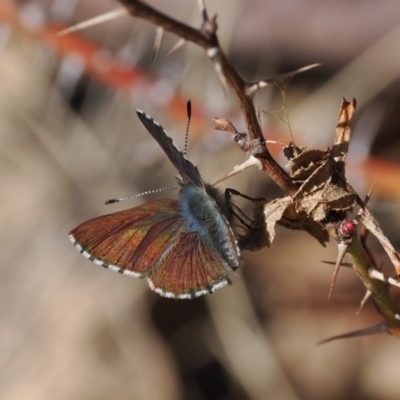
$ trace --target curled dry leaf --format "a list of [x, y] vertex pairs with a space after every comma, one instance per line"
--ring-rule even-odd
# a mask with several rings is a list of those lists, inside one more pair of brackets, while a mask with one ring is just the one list
[[302, 230], [308, 233], [320, 242], [321, 245], [325, 246], [328, 241], [329, 243], [329, 236], [323, 225], [315, 221], [311, 218], [304, 212], [299, 212], [297, 211], [294, 203], [291, 203], [286, 209], [282, 217], [278, 222], [281, 225], [289, 229], [298, 230]]
[[344, 99], [341, 108], [339, 117], [339, 121], [336, 128], [334, 140], [334, 145], [332, 149], [332, 155], [335, 159], [336, 162], [344, 162], [346, 158], [348, 151], [351, 138], [351, 123], [356, 107], [356, 101], [354, 98], [352, 102], [349, 102]]
[[290, 195], [282, 198], [276, 199], [269, 202], [255, 202], [253, 208], [253, 222], [250, 229], [247, 229], [245, 234], [239, 235], [239, 247], [244, 250], [255, 251], [271, 245], [275, 237], [275, 227], [277, 223], [289, 229], [302, 230], [308, 233], [320, 242], [324, 247], [329, 240], [329, 235], [322, 225], [310, 218], [304, 213], [298, 213], [295, 209], [293, 201]]
[[[299, 198], [297, 202], [295, 203], [297, 212], [304, 212], [314, 220], [317, 221], [321, 221], [327, 219], [329, 215], [332, 211], [340, 212], [341, 211], [345, 212], [349, 210], [354, 206], [357, 195], [354, 193], [349, 193], [344, 189], [328, 183], [312, 192]], [[342, 215], [336, 213], [336, 216]]]
[[286, 167], [289, 173], [293, 180], [300, 181], [305, 181], [314, 171], [318, 169], [320, 165], [320, 161], [327, 155], [327, 150], [323, 151], [324, 150], [312, 149], [304, 152], [305, 148], [296, 147], [291, 144], [284, 148], [284, 153], [286, 157], [290, 160], [287, 164]]
[[[300, 187], [293, 197], [297, 212], [304, 212], [311, 218], [316, 221], [321, 221], [328, 218], [328, 214], [332, 211], [348, 211], [353, 207], [358, 196], [346, 181], [342, 167], [340, 172], [336, 167], [336, 162], [332, 156], [329, 149], [324, 151], [314, 150], [296, 149], [301, 151], [301, 153], [289, 160], [288, 166], [289, 172], [292, 178], [300, 182]], [[285, 154], [295, 153], [293, 150], [286, 149]]]
[[230, 132], [233, 136], [233, 140], [238, 144], [243, 151], [248, 152], [250, 149], [250, 143], [248, 135], [246, 132], [238, 132], [232, 122], [225, 118], [213, 117], [213, 124], [214, 122], [213, 128], [217, 130]]
[[234, 135], [238, 133], [237, 129], [234, 126], [232, 122], [225, 118], [220, 118], [216, 117], [214, 118], [213, 119], [213, 124], [214, 122], [213, 128], [221, 131], [227, 131], [233, 134]]
[[306, 214], [295, 211], [293, 199], [289, 196], [274, 200], [266, 204], [264, 210], [264, 215], [266, 222], [266, 224], [271, 244], [275, 236], [275, 225], [278, 223], [283, 226], [290, 229], [303, 230], [305, 231], [315, 238], [324, 246], [329, 241], [329, 237], [325, 229], [320, 224], [309, 218]]
[[283, 215], [288, 207], [294, 202], [289, 196], [277, 199], [270, 202], [265, 205], [264, 210], [264, 215], [266, 223], [266, 227], [269, 235], [270, 242], [271, 244], [275, 236], [275, 226], [278, 221], [282, 219]]
[[334, 139], [334, 145], [332, 149], [320, 150], [297, 147], [292, 143], [284, 148], [284, 153], [289, 160], [287, 168], [292, 179], [299, 183], [299, 188], [293, 197], [295, 209], [298, 213], [303, 212], [315, 221], [329, 220], [330, 215], [333, 210], [336, 218], [345, 218], [345, 212], [351, 209], [356, 203], [358, 195], [346, 181], [344, 163], [346, 157], [351, 136], [350, 124], [354, 113], [356, 103], [343, 100]]

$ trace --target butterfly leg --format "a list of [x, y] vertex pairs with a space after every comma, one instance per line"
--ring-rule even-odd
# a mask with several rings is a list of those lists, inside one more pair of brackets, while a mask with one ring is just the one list
[[[250, 218], [237, 206], [231, 200], [232, 196], [239, 196], [254, 203], [261, 202], [259, 201], [265, 202], [265, 198], [253, 198], [249, 196], [245, 195], [240, 192], [236, 190], [228, 187], [225, 191], [225, 203], [228, 204], [230, 213], [234, 216], [243, 224], [245, 228], [252, 230], [258, 230], [259, 228], [254, 228], [254, 221]], [[244, 222], [243, 216], [248, 222]]]
[[[266, 202], [266, 198], [253, 198], [243, 194], [234, 189], [226, 189], [225, 193], [225, 197], [231, 213], [242, 223], [244, 232], [238, 236], [239, 247], [243, 250], [256, 251], [269, 246], [270, 240], [268, 232], [266, 228], [266, 224], [264, 212], [264, 206]], [[253, 218], [249, 218], [241, 209], [230, 202], [231, 196], [240, 196], [247, 200], [251, 201], [253, 206]], [[244, 221], [242, 215], [248, 222]]]
[[264, 197], [258, 198], [253, 198], [249, 196], [243, 194], [235, 189], [231, 188], [227, 188], [225, 191], [225, 200], [226, 200], [228, 204], [230, 200], [233, 195], [235, 196], [239, 196], [247, 200], [254, 202], [261, 201], [265, 201], [265, 199]]

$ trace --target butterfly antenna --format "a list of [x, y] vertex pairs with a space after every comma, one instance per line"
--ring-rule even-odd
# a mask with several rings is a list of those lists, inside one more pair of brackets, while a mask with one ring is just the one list
[[160, 192], [162, 192], [170, 190], [179, 189], [179, 187], [164, 187], [166, 188], [154, 189], [156, 190], [147, 191], [137, 194], [119, 198], [111, 199], [108, 200], [104, 203], [107, 204], [111, 204], [120, 202], [133, 198], [140, 197], [145, 195], [152, 194]]
[[191, 117], [191, 100], [188, 100], [187, 105], [187, 122], [185, 139], [184, 148], [183, 154], [186, 155], [187, 151], [188, 139], [189, 128]]

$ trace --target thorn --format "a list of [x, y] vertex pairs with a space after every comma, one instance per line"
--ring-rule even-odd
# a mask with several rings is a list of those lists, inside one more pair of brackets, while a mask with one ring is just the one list
[[[341, 265], [343, 267], [352, 268], [354, 264], [346, 262], [342, 262]], [[321, 262], [327, 264], [332, 265], [336, 265], [336, 262], [331, 261], [321, 260]]]
[[373, 267], [370, 267], [368, 271], [368, 274], [370, 278], [378, 280], [389, 284], [396, 287], [400, 287], [400, 281], [394, 278], [386, 276], [384, 274]]
[[371, 197], [376, 184], [374, 181], [370, 189], [363, 202], [362, 201], [362, 206], [358, 212], [357, 213], [356, 217], [357, 221], [359, 220], [364, 211], [364, 209], [368, 204]]
[[57, 33], [57, 36], [63, 36], [68, 34], [74, 32], [85, 29], [89, 27], [103, 23], [110, 20], [118, 18], [125, 15], [129, 14], [127, 8], [118, 8], [118, 9], [110, 11], [87, 20], [65, 29]]
[[198, 4], [200, 12], [202, 15], [203, 22], [207, 22], [209, 19], [206, 7], [205, 2], [204, 0], [198, 0]]
[[241, 164], [234, 167], [232, 171], [212, 184], [212, 186], [215, 186], [227, 179], [249, 168], [255, 166], [262, 170], [262, 165], [260, 161], [253, 156], [250, 156], [248, 160], [247, 160]]
[[254, 83], [250, 83], [246, 85], [246, 93], [248, 96], [252, 96], [259, 90], [270, 85], [293, 77], [298, 74], [309, 70], [317, 67], [321, 65], [320, 63], [316, 63], [298, 69], [290, 72], [280, 74], [270, 78]]
[[186, 40], [184, 39], [180, 39], [175, 45], [171, 47], [171, 49], [167, 52], [166, 56], [168, 56], [170, 55], [178, 49], [185, 44]]
[[386, 323], [387, 322], [383, 322], [379, 324], [374, 326], [351, 332], [339, 335], [334, 336], [317, 342], [317, 345], [325, 344], [325, 343], [333, 341], [333, 340], [349, 338], [365, 336], [377, 333], [385, 332], [389, 333], [389, 329]]
[[155, 39], [153, 49], [151, 60], [152, 64], [154, 62], [159, 52], [159, 51], [161, 44], [162, 38], [164, 31], [165, 30], [161, 27], [157, 27]]
[[335, 267], [332, 278], [329, 292], [328, 297], [328, 302], [329, 300], [335, 283], [341, 264], [343, 259], [347, 251], [348, 245], [349, 244], [342, 243], [338, 243], [338, 256], [336, 262]]
[[359, 315], [362, 309], [366, 303], [372, 295], [372, 291], [368, 290], [367, 290], [361, 302], [356, 314]]
[[221, 52], [219, 48], [217, 47], [212, 47], [207, 50], [207, 54], [212, 61], [216, 72], [224, 91], [225, 95], [227, 95], [228, 91], [228, 86], [226, 78], [223, 72], [223, 70], [221, 62]]
[[375, 188], [376, 182], [373, 182], [373, 183], [364, 201], [364, 205], [367, 205], [372, 195], [373, 191]]

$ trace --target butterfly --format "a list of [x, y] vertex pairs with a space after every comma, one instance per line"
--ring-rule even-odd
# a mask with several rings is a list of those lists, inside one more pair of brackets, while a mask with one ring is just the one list
[[120, 273], [138, 278], [146, 278], [151, 289], [165, 297], [179, 299], [189, 299], [201, 296], [232, 283], [236, 270], [241, 264], [240, 250], [227, 218], [229, 208], [220, 191], [204, 182], [196, 166], [187, 159], [183, 153], [176, 148], [171, 139], [161, 125], [138, 108], [137, 114], [144, 126], [161, 147], [180, 174], [178, 178], [180, 195], [179, 200], [167, 199], [154, 200], [136, 207], [92, 219], [81, 224], [70, 232], [69, 238], [82, 255], [96, 264]]

